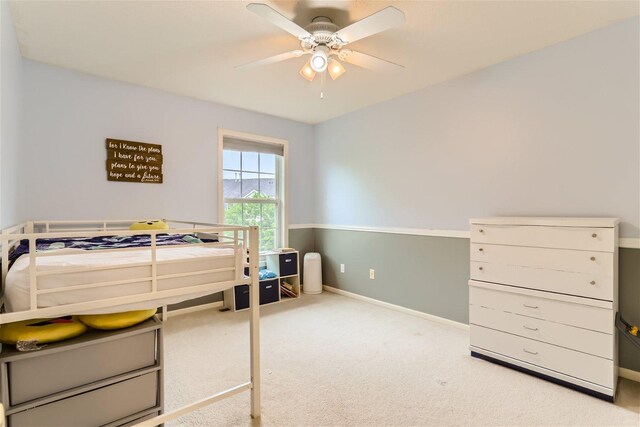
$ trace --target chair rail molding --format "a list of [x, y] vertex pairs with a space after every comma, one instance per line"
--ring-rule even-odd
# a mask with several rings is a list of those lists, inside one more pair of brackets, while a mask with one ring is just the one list
[[[366, 226], [341, 225], [310, 223], [305, 224], [289, 224], [289, 230], [302, 229], [323, 229], [349, 231], [372, 232], [377, 233], [398, 234], [437, 237], [461, 238], [470, 239], [470, 234], [468, 230], [454, 230], [440, 229], [418, 228], [406, 228], [388, 227]], [[640, 237], [621, 237], [619, 240], [619, 248], [640, 249]]]

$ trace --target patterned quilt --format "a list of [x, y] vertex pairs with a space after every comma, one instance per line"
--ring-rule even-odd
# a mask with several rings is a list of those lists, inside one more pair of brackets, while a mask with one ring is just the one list
[[[36, 251], [45, 251], [61, 249], [95, 250], [121, 248], [140, 247], [146, 247], [151, 246], [151, 235], [135, 235], [133, 236], [105, 236], [81, 238], [48, 238], [36, 240]], [[218, 241], [215, 239], [202, 239], [193, 234], [156, 234], [156, 246], [181, 245], [192, 243], [205, 243]], [[29, 253], [29, 240], [23, 239], [9, 258], [11, 263], [23, 255]]]

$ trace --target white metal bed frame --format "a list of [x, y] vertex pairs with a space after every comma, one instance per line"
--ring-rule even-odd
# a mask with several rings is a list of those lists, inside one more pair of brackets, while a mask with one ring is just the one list
[[[121, 220], [117, 221], [31, 221], [3, 230], [0, 235], [0, 242], [2, 257], [2, 292], [3, 296], [8, 271], [10, 251], [18, 245], [21, 239], [29, 239], [29, 256], [30, 310], [8, 313], [0, 313], [0, 325], [12, 322], [36, 318], [64, 316], [121, 305], [205, 292], [219, 292], [223, 286], [227, 289], [239, 284], [248, 284], [250, 289], [250, 381], [241, 384], [140, 423], [136, 427], [158, 425], [199, 409], [205, 406], [247, 390], [251, 392], [251, 415], [254, 419], [260, 416], [260, 370], [259, 293], [259, 232], [257, 226], [244, 227], [172, 220], [164, 220], [172, 226], [178, 226], [167, 230], [129, 230], [129, 225], [138, 220]], [[135, 264], [151, 266], [151, 274], [148, 278], [94, 283], [49, 289], [38, 289], [38, 277], [42, 275], [36, 269], [36, 261], [39, 257], [55, 255], [57, 251], [36, 252], [36, 240], [42, 238], [111, 236], [115, 234], [119, 236], [151, 235], [150, 261]], [[162, 276], [157, 274], [157, 250], [193, 245], [234, 248], [235, 260], [234, 267], [206, 270], [200, 270]], [[72, 289], [84, 289], [119, 285], [143, 280], [151, 282], [151, 290], [138, 294], [42, 308], [38, 308], [37, 296], [44, 293], [64, 292]], [[158, 291], [157, 279], [172, 278], [234, 270], [234, 280], [182, 287]], [[220, 241], [212, 243], [193, 243], [182, 245], [156, 246], [156, 235], [165, 233], [189, 234], [193, 233], [218, 235]], [[101, 249], [100, 252], [143, 250], [148, 248]], [[106, 270], [102, 267], [75, 269], [72, 272], [99, 270]], [[0, 427], [5, 424], [3, 415], [0, 419]], [[249, 268], [249, 276], [244, 275], [246, 266]]]

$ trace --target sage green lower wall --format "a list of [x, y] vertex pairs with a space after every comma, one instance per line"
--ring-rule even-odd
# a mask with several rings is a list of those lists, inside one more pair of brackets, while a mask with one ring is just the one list
[[[635, 325], [640, 325], [640, 249], [621, 248], [619, 258], [619, 311], [624, 318], [629, 322]], [[620, 347], [619, 360], [620, 366], [640, 372], [640, 349], [636, 348], [628, 339], [620, 336]]]
[[[392, 234], [369, 232], [315, 229], [316, 251], [321, 253], [323, 265], [323, 282], [328, 285], [386, 302], [468, 324], [469, 241], [465, 239]], [[375, 280], [369, 279], [369, 268], [375, 269]], [[340, 273], [340, 264], [345, 264], [345, 273]]]
[[289, 230], [289, 246], [299, 251], [300, 261], [299, 259], [301, 280], [304, 281], [303, 270], [304, 270], [303, 265], [304, 256], [306, 253], [315, 251], [315, 229], [308, 228], [304, 229], [293, 229]]
[[[303, 274], [303, 259], [306, 252], [319, 252], [322, 256], [323, 283], [343, 290], [463, 323], [468, 322], [469, 239], [421, 236], [354, 231], [306, 228], [289, 230], [289, 246], [300, 252], [300, 266]], [[619, 269], [619, 309], [628, 322], [640, 324], [640, 249], [621, 248], [620, 252]], [[620, 337], [620, 366], [640, 372], [640, 351], [625, 339]], [[169, 307], [175, 309], [222, 300], [223, 294], [219, 293]], [[369, 268], [375, 269], [375, 280], [369, 279]], [[345, 273], [340, 273], [340, 264], [345, 264]]]
[[[464, 323], [468, 321], [469, 240], [464, 238], [452, 238], [322, 229], [295, 230], [298, 248], [304, 247], [308, 251], [311, 247], [322, 255], [324, 284], [361, 295]], [[640, 323], [640, 250], [621, 248], [620, 256], [619, 310], [627, 320], [635, 324]], [[640, 372], [640, 351], [624, 338], [620, 336], [620, 366]], [[375, 280], [369, 279], [369, 268], [375, 269]], [[340, 273], [340, 263], [345, 264], [345, 273]]]

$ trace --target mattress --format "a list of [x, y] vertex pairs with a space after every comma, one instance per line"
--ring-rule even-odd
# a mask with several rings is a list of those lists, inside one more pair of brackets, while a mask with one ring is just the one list
[[[38, 277], [37, 285], [40, 290], [103, 282], [109, 282], [123, 280], [133, 280], [129, 283], [110, 285], [101, 287], [71, 290], [57, 293], [43, 294], [38, 295], [38, 308], [52, 307], [67, 304], [78, 303], [151, 292], [151, 266], [139, 264], [151, 261], [151, 248], [116, 251], [65, 249], [56, 250], [56, 254], [36, 258], [37, 272], [46, 274]], [[234, 248], [226, 247], [189, 246], [173, 247], [157, 248], [156, 254], [157, 266], [157, 290], [165, 290], [207, 284], [232, 281], [235, 277], [234, 271], [210, 272], [205, 271], [222, 268], [235, 268]], [[10, 312], [29, 310], [30, 303], [29, 256], [22, 256], [15, 261], [7, 275], [5, 290], [5, 308]], [[219, 289], [185, 295], [74, 313], [72, 314], [97, 314], [146, 309], [177, 303], [223, 290], [230, 286], [222, 284]], [[185, 277], [170, 277], [177, 273], [196, 273]], [[97, 268], [91, 271], [76, 271], [80, 268]]]

